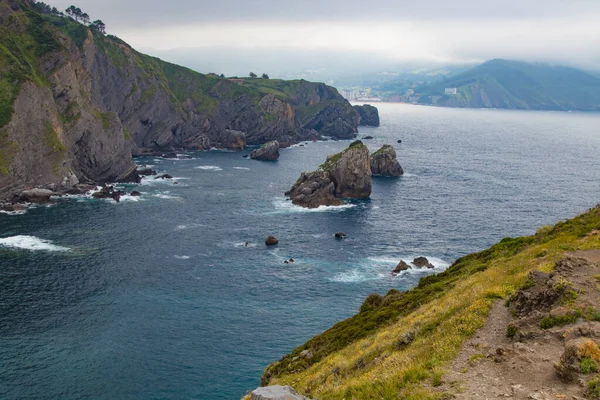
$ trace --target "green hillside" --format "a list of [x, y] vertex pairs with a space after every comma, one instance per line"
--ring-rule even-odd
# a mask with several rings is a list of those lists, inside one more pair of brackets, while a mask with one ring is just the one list
[[[600, 79], [583, 71], [569, 67], [495, 59], [478, 66], [470, 70], [435, 84], [418, 87], [416, 93], [421, 96], [418, 103], [455, 107], [492, 108], [549, 110], [573, 110], [596, 111], [600, 110]], [[445, 88], [457, 88], [457, 94], [445, 94]]]

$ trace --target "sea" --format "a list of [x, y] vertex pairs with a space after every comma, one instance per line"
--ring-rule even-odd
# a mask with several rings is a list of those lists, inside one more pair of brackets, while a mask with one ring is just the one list
[[[316, 168], [328, 155], [345, 149], [351, 141], [306, 142], [282, 150], [278, 162], [261, 162], [242, 157], [248, 153], [217, 151], [185, 153], [186, 159], [136, 158], [136, 164], [172, 175], [173, 179], [146, 179], [139, 185], [121, 185], [126, 191], [140, 190], [142, 197], [124, 196], [119, 203], [82, 196], [55, 199], [53, 204], [33, 207], [18, 215], [0, 214], [0, 399], [239, 399], [250, 389], [258, 387], [263, 368], [334, 324], [356, 313], [367, 294], [410, 289], [423, 276], [445, 270], [457, 258], [486, 248], [503, 238], [534, 234], [539, 227], [575, 216], [600, 202], [600, 114], [441, 108], [379, 103], [381, 127], [359, 129], [359, 138], [374, 136], [363, 142], [373, 151], [385, 144], [393, 144], [405, 173], [401, 178], [374, 178], [371, 199], [308, 210], [291, 204], [284, 195], [303, 171]], [[426, 256], [436, 268], [410, 270], [393, 277], [391, 272], [400, 260], [410, 261], [417, 256]], [[268, 234], [280, 240], [278, 246], [264, 246]], [[347, 239], [335, 240], [335, 232], [345, 232]]]

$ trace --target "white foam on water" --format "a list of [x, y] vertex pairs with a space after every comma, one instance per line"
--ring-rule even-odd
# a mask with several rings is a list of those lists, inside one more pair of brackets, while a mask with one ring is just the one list
[[26, 213], [27, 212], [27, 208], [23, 210], [12, 211], [0, 210], [0, 214], [4, 214], [13, 216], [16, 215], [22, 215]]
[[199, 227], [203, 227], [206, 225], [195, 223], [187, 225], [184, 224], [176, 226], [174, 230], [177, 231], [182, 230], [195, 228]]
[[346, 210], [357, 206], [354, 204], [346, 204], [338, 206], [321, 206], [317, 208], [306, 208], [292, 204], [292, 202], [282, 198], [278, 198], [272, 201], [275, 208], [274, 213], [299, 213], [322, 212], [337, 212]]
[[336, 274], [335, 276], [330, 279], [332, 282], [349, 283], [357, 283], [375, 279], [378, 277], [368, 277], [365, 273], [361, 272], [355, 269], [349, 271]]
[[[182, 200], [182, 198], [177, 196], [174, 196], [163, 193], [159, 193], [157, 194], [153, 194], [152, 196], [157, 198], [166, 199]], [[167, 191], [166, 193], [168, 193]]]
[[178, 259], [187, 260], [185, 259], [189, 259], [192, 257], [184, 255], [183, 256], [177, 255], [173, 256]]
[[242, 170], [251, 170], [250, 168], [244, 167], [233, 167], [233, 169]]
[[52, 244], [52, 241], [38, 238], [34, 236], [24, 235], [19, 235], [6, 238], [0, 238], [0, 246], [19, 249], [34, 251], [47, 251], [58, 252], [69, 251], [69, 248]]
[[209, 171], [222, 171], [222, 168], [217, 166], [211, 165], [203, 165], [201, 166], [195, 167], [195, 169], [199, 169]]

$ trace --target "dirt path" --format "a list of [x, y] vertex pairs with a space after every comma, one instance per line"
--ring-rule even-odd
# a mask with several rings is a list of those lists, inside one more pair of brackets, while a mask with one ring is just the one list
[[[574, 338], [593, 339], [594, 343], [600, 342], [600, 322], [590, 321], [580, 318], [573, 325], [559, 326], [544, 330], [540, 328], [540, 322], [544, 317], [563, 314], [592, 305], [599, 309], [599, 295], [594, 276], [600, 272], [600, 250], [576, 251], [567, 262], [558, 262], [554, 274], [535, 274], [535, 286], [522, 290], [516, 306], [507, 307], [503, 299], [494, 304], [483, 327], [465, 346], [454, 362], [451, 370], [446, 373], [442, 390], [455, 393], [454, 398], [479, 400], [503, 398], [548, 400], [553, 399], [585, 399], [586, 383], [591, 377], [575, 371], [573, 379], [566, 381], [560, 377], [555, 366], [565, 360], [565, 343]], [[569, 309], [560, 298], [550, 301], [546, 298], [560, 280], [568, 279], [572, 289], [578, 293], [577, 299], [569, 304]], [[512, 338], [507, 337], [508, 326], [515, 326], [518, 333]], [[579, 366], [579, 360], [573, 365]]]

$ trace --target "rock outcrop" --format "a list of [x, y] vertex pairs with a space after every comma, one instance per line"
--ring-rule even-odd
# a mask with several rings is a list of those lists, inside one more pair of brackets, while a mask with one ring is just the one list
[[251, 392], [249, 400], [311, 400], [304, 396], [298, 394], [292, 387], [288, 386], [273, 385], [273, 386], [262, 387], [258, 388]]
[[[320, 139], [324, 135], [342, 139], [356, 137], [359, 113], [330, 86], [301, 80], [293, 81], [270, 80], [259, 86], [242, 79], [228, 79], [203, 74], [139, 53], [120, 39], [94, 31], [70, 19], [42, 14], [45, 10], [35, 2], [11, 1], [12, 6], [0, 5], [0, 88], [7, 101], [0, 104], [0, 199], [9, 198], [28, 187], [47, 187], [51, 185], [67, 190], [71, 183], [100, 183], [139, 180], [131, 156], [149, 152], [171, 152], [178, 149], [206, 150], [213, 147], [237, 150], [275, 140], [287, 145], [306, 140]], [[29, 43], [26, 49], [16, 43]]]
[[434, 265], [430, 263], [428, 259], [425, 257], [421, 257], [423, 256], [419, 257], [416, 257], [412, 262], [412, 264], [419, 268], [434, 268]]
[[403, 170], [398, 161], [394, 148], [390, 145], [385, 145], [371, 155], [370, 161], [370, 165], [372, 173], [375, 176], [397, 177], [403, 175]]
[[19, 200], [25, 202], [36, 203], [40, 204], [49, 202], [51, 197], [54, 193], [50, 190], [37, 188], [38, 189], [32, 189], [23, 191], [20, 195]]
[[360, 120], [359, 125], [364, 126], [369, 126], [378, 127], [380, 124], [380, 120], [377, 107], [366, 104], [361, 106], [356, 105], [352, 107], [357, 111], [360, 116]]
[[279, 142], [275, 140], [267, 143], [263, 145], [258, 149], [252, 151], [250, 155], [252, 159], [263, 161], [274, 161], [278, 160], [279, 156]]
[[344, 204], [342, 199], [364, 199], [370, 196], [372, 185], [368, 150], [362, 142], [356, 140], [343, 152], [329, 156], [326, 162], [315, 171], [303, 172], [300, 177], [290, 190], [285, 193], [294, 204], [309, 208], [316, 208], [320, 206], [335, 206]]
[[401, 272], [412, 268], [407, 264], [407, 263], [402, 260], [401, 260], [392, 272], [393, 277], [394, 276], [398, 275]]
[[279, 243], [278, 239], [271, 235], [266, 238], [265, 243], [267, 246], [271, 246], [276, 245]]

